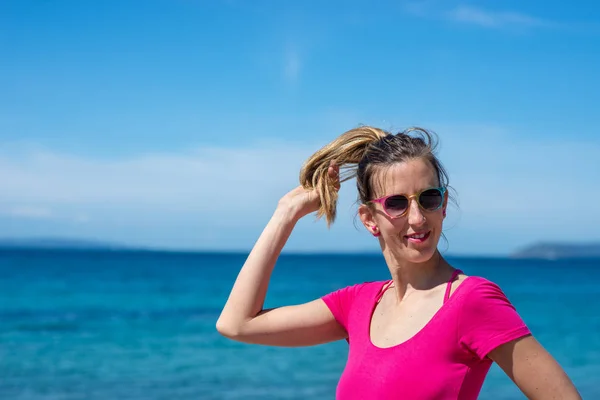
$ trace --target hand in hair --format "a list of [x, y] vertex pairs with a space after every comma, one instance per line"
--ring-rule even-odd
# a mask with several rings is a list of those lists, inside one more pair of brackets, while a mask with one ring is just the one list
[[[292, 215], [297, 219], [299, 219], [311, 213], [318, 211], [320, 207], [320, 198], [318, 189], [306, 189], [302, 186], [298, 186], [281, 198], [278, 204], [278, 208]], [[333, 160], [328, 167], [328, 176], [332, 185], [336, 190], [340, 190], [339, 167]]]

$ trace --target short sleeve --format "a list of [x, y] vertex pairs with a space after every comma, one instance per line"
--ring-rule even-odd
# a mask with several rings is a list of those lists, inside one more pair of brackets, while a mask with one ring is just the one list
[[337, 322], [345, 328], [348, 332], [348, 322], [350, 310], [359, 290], [365, 284], [356, 284], [358, 285], [349, 286], [330, 293], [323, 296], [322, 299], [329, 308]]
[[483, 359], [494, 349], [501, 345], [530, 334], [531, 332], [501, 289], [495, 283], [482, 279], [480, 283], [467, 294], [458, 319], [458, 334], [461, 345], [476, 355], [479, 359]]

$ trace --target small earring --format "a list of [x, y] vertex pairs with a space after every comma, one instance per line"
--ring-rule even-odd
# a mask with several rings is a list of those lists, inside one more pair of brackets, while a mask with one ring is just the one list
[[443, 213], [443, 217], [446, 217], [446, 211], [444, 208]]
[[380, 236], [380, 231], [379, 233], [377, 227], [373, 227], [373, 233], [372, 233], [374, 237], [376, 237]]

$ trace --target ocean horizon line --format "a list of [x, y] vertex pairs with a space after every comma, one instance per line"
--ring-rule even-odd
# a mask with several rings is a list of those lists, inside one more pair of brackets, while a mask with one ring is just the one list
[[[17, 245], [4, 245], [0, 244], [0, 252], [18, 251], [23, 252], [98, 252], [121, 253], [155, 253], [178, 254], [217, 255], [248, 255], [252, 249], [231, 249], [177, 248], [142, 246], [99, 246], [95, 247], [69, 246], [42, 246], [29, 245], [25, 246]], [[382, 257], [381, 251], [357, 250], [300, 250], [296, 249], [286, 250], [281, 251], [281, 256], [357, 256]], [[479, 254], [457, 253], [443, 253], [443, 255], [449, 257], [482, 258], [510, 258], [509, 254]]]
[[[147, 254], [181, 256], [218, 256], [247, 257], [251, 250], [235, 249], [176, 249], [156, 247], [105, 247], [86, 248], [78, 247], [8, 246], [0, 246], [0, 253], [79, 253], [132, 254]], [[383, 257], [381, 252], [373, 251], [337, 251], [317, 250], [313, 251], [303, 250], [283, 250], [280, 257], [304, 257], [308, 258], [327, 257], [354, 257], [377, 258]], [[539, 257], [515, 257], [510, 254], [479, 254], [457, 253], [442, 253], [443, 256], [449, 259], [468, 259], [491, 260], [521, 260], [532, 259], [540, 261], [547, 261], [564, 260], [567, 258], [560, 258], [554, 259]], [[597, 257], [589, 257], [589, 259], [600, 259]], [[574, 260], [582, 258], [579, 257], [573, 257]]]
[[[252, 248], [220, 248], [184, 247], [121, 243], [85, 238], [43, 237], [12, 238], [0, 238], [0, 250], [25, 251], [56, 251], [142, 253], [189, 254], [248, 255]], [[600, 258], [600, 242], [584, 243], [567, 243], [538, 241], [510, 252], [471, 253], [440, 250], [443, 256], [451, 258], [506, 259], [574, 259], [578, 258], [595, 259]], [[372, 249], [345, 249], [337, 250], [322, 248], [318, 249], [296, 248], [283, 248], [281, 256], [370, 256], [374, 257], [381, 256], [381, 251]]]

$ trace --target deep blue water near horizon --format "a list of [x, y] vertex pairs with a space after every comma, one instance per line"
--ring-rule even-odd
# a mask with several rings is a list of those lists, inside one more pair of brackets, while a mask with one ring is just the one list
[[[220, 337], [215, 330], [215, 322], [239, 269], [245, 260], [246, 254], [226, 254], [131, 252], [0, 250], [0, 399], [132, 399], [333, 399], [336, 385], [346, 360], [347, 346], [344, 341], [306, 348], [280, 348], [239, 344]], [[459, 257], [448, 260], [469, 275], [483, 276], [499, 284], [540, 341], [559, 360], [586, 400], [600, 397], [600, 260], [574, 260], [552, 261]], [[304, 302], [344, 286], [365, 281], [387, 279], [387, 270], [380, 255], [283, 255], [277, 263], [267, 300], [266, 307]], [[479, 397], [483, 399], [520, 399], [525, 398], [500, 369], [494, 365]]]

